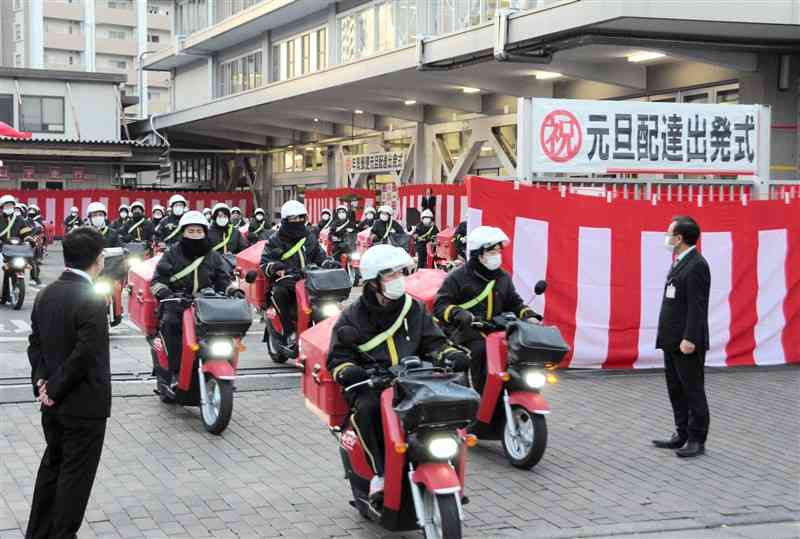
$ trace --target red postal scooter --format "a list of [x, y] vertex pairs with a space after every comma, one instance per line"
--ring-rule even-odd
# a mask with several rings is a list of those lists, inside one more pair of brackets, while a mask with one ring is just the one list
[[372, 520], [391, 531], [422, 529], [426, 538], [460, 538], [463, 516], [462, 504], [468, 502], [463, 493], [467, 448], [477, 444], [477, 438], [466, 433], [465, 429], [473, 420], [478, 403], [478, 394], [457, 381], [460, 376], [425, 362], [417, 357], [406, 357], [391, 369], [372, 369], [371, 379], [346, 387], [345, 392], [357, 391], [361, 385], [383, 390], [380, 397], [385, 451], [385, 488], [382, 501], [369, 500], [369, 483], [374, 474], [368, 463], [365, 451], [349, 420], [343, 428], [335, 427], [331, 430], [340, 441], [340, 452], [346, 477], [350, 482], [354, 500], [350, 503], [366, 518]]

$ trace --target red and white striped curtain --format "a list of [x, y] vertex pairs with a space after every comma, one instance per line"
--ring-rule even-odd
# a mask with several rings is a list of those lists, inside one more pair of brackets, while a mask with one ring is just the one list
[[414, 185], [402, 186], [399, 190], [399, 200], [400, 218], [404, 220], [407, 208], [421, 208], [421, 201], [428, 188], [432, 189], [432, 193], [436, 198], [436, 211], [434, 217], [437, 227], [441, 230], [456, 226], [467, 217], [467, 194], [465, 185], [421, 184]]
[[[557, 325], [573, 349], [564, 366], [591, 368], [642, 368], [663, 366], [662, 354], [654, 346], [665, 280], [671, 264], [671, 254], [663, 248], [664, 233], [674, 215], [691, 215], [703, 230], [698, 248], [710, 264], [712, 279], [709, 312], [711, 348], [707, 355], [707, 366], [766, 365], [800, 362], [800, 197], [765, 201], [725, 201], [703, 202], [696, 189], [692, 200], [635, 200], [597, 196], [563, 196], [560, 190], [522, 186], [479, 178], [468, 179], [469, 227], [483, 224], [502, 227], [513, 241], [504, 254], [503, 267], [511, 272], [520, 296], [545, 314], [546, 323]], [[547, 279], [549, 287], [545, 297], [534, 298], [533, 288], [538, 279]]]
[[360, 219], [364, 207], [370, 206], [375, 207], [376, 200], [375, 196], [375, 192], [367, 189], [343, 188], [336, 189], [317, 189], [306, 191], [304, 197], [304, 202], [309, 213], [309, 219], [314, 223], [318, 222], [321, 213], [323, 209], [328, 209], [333, 213], [338, 205], [346, 203], [343, 199], [355, 196], [359, 198], [359, 202], [357, 214], [357, 218]]

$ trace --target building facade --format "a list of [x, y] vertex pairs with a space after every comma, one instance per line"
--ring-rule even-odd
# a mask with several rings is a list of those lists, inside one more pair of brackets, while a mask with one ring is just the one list
[[[127, 96], [139, 96], [139, 74], [140, 58], [171, 44], [172, 36], [172, 22], [173, 6], [170, 0], [10, 0], [0, 3], [2, 50], [2, 64], [8, 67], [118, 73], [125, 75], [124, 92]], [[135, 117], [146, 117], [150, 114], [164, 113], [170, 111], [170, 79], [168, 73], [145, 73], [142, 78], [143, 93], [147, 98], [142, 105], [126, 109], [127, 113]]]
[[772, 177], [797, 179], [799, 158], [800, 0], [728, 1], [722, 10], [717, 2], [553, 0], [175, 0], [174, 43], [146, 59], [146, 69], [171, 74], [174, 111], [134, 126], [135, 135], [161, 135], [170, 140], [174, 170], [181, 170], [181, 181], [188, 185], [202, 181], [258, 185], [273, 208], [311, 188], [334, 186], [378, 186], [385, 182], [458, 182], [467, 174], [515, 177], [517, 162], [516, 110], [518, 97], [761, 104], [772, 108]]

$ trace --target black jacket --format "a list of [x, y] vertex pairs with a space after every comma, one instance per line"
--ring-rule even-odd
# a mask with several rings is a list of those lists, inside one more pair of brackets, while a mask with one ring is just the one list
[[461, 221], [457, 227], [454, 233], [454, 240], [458, 254], [459, 254], [464, 258], [466, 258], [466, 247], [467, 225], [466, 221]]
[[[357, 350], [357, 346], [362, 344], [391, 327], [400, 314], [405, 302], [405, 296], [386, 305], [379, 305], [372, 286], [367, 286], [359, 299], [345, 309], [333, 328], [327, 366], [334, 378], [347, 367], [355, 364], [364, 367], [374, 366], [373, 358], [379, 365], [387, 367], [393, 364], [387, 341], [368, 352], [372, 360]], [[438, 355], [449, 347], [449, 342], [420, 302], [413, 300], [413, 304], [404, 321], [392, 338], [397, 352], [395, 361], [413, 355], [438, 361]], [[355, 344], [345, 344], [338, 339], [337, 330], [344, 326], [351, 326], [357, 330], [359, 338]]]
[[268, 239], [272, 231], [270, 223], [265, 219], [261, 221], [252, 218], [248, 226], [247, 242], [251, 246], [259, 241]]
[[422, 210], [428, 209], [435, 213], [436, 211], [436, 198], [433, 194], [429, 196], [422, 196], [421, 206]]
[[104, 238], [104, 247], [107, 248], [120, 247], [121, 243], [117, 231], [111, 227], [106, 225], [98, 230]]
[[[486, 268], [476, 258], [472, 258], [464, 265], [452, 271], [446, 278], [437, 294], [433, 309], [434, 317], [450, 325], [455, 317], [462, 308], [458, 306], [479, 296], [484, 290], [491, 280], [495, 281], [491, 296], [492, 311], [488, 314], [489, 301], [488, 297], [468, 310], [480, 321], [504, 312], [511, 312], [521, 318], [533, 312], [517, 293], [510, 276], [501, 269], [491, 271]], [[455, 341], [460, 342], [481, 336], [477, 331], [470, 329], [453, 328]]]
[[[385, 222], [379, 219], [376, 219], [372, 227], [372, 235], [376, 237], [375, 243], [385, 243], [391, 238], [392, 234], [404, 233], [405, 231], [400, 223], [399, 223], [393, 219], [387, 222]], [[391, 227], [392, 229], [387, 232], [387, 227]]]
[[281, 262], [286, 265], [288, 274], [300, 275], [304, 266], [311, 264], [321, 265], [327, 258], [315, 234], [311, 233], [306, 234], [305, 241], [299, 251], [284, 260], [282, 256], [298, 242], [289, 240], [280, 229], [272, 235], [264, 246], [259, 267], [269, 276], [269, 265], [276, 262]]
[[360, 222], [359, 222], [357, 230], [360, 232], [364, 230], [368, 229], [372, 227], [376, 221], [374, 218], [370, 220], [369, 220], [365, 218]]
[[[187, 297], [205, 288], [212, 288], [218, 292], [223, 293], [227, 292], [231, 286], [232, 280], [230, 272], [230, 266], [218, 252], [210, 250], [196, 270], [176, 281], [171, 282], [171, 277], [177, 274], [196, 260], [185, 255], [180, 243], [170, 247], [163, 255], [156, 267], [151, 288], [155, 296], [160, 288], [167, 287], [174, 293], [184, 293]], [[197, 273], [197, 288], [194, 287], [194, 273]]]
[[155, 232], [155, 239], [160, 242], [164, 242], [171, 244], [179, 240], [180, 238], [180, 232], [176, 233], [168, 240], [166, 239], [173, 234], [178, 227], [180, 219], [181, 218], [174, 215], [170, 215], [161, 219], [158, 227]]
[[210, 225], [208, 231], [208, 235], [212, 248], [222, 244], [216, 251], [224, 254], [229, 253], [237, 254], [248, 247], [247, 243], [237, 227], [229, 223], [224, 227], [220, 227], [215, 224]]
[[32, 333], [29, 337], [28, 356], [32, 371], [31, 380], [34, 385], [34, 393], [39, 394], [35, 384], [38, 379], [47, 379], [47, 393], [55, 403], [54, 407], [45, 409], [49, 413], [78, 417], [103, 418], [110, 416], [111, 400], [111, 381], [109, 355], [109, 337], [105, 298], [95, 293], [93, 285], [83, 277], [66, 270], [58, 279], [43, 289], [36, 297], [31, 316]]
[[131, 217], [123, 218], [119, 217], [110, 224], [113, 229], [121, 233], [122, 231], [127, 229], [127, 227], [131, 225], [132, 221]]
[[73, 216], [71, 215], [67, 215], [64, 220], [64, 227], [65, 233], [67, 233], [76, 227], [82, 226], [82, 220], [80, 215]]
[[415, 227], [414, 232], [415, 239], [418, 244], [422, 243], [423, 244], [431, 242], [435, 242], [437, 234], [439, 233], [438, 227], [432, 222], [430, 226], [426, 226], [421, 223]]
[[16, 238], [21, 241], [26, 239], [32, 234], [32, 227], [22, 216], [13, 215], [10, 217], [3, 214], [0, 217], [0, 244], [9, 243], [12, 239]]
[[153, 237], [153, 227], [150, 221], [146, 217], [142, 217], [136, 220], [131, 219], [123, 228], [118, 230], [121, 241], [125, 243], [136, 242], [150, 242]]
[[[669, 273], [665, 285], [659, 319], [656, 348], [668, 351], [678, 351], [681, 340], [686, 339], [695, 345], [697, 351], [702, 352], [709, 350], [709, 336], [708, 313], [711, 277], [708, 263], [697, 250], [693, 249], [685, 255]], [[674, 286], [674, 298], [667, 297], [669, 286]]]
[[343, 241], [347, 236], [356, 232], [356, 224], [348, 218], [341, 220], [337, 218], [332, 221], [330, 236], [332, 242], [337, 243]]
[[312, 226], [311, 229], [316, 236], [320, 237], [321, 232], [326, 229], [330, 229], [332, 225], [332, 219], [324, 222], [320, 222], [316, 225]]

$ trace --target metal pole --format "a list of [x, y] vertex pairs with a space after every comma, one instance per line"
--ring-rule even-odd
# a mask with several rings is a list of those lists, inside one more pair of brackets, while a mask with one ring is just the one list
[[143, 115], [142, 112], [145, 107], [143, 105], [143, 101], [147, 97], [142, 95], [144, 91], [143, 70], [143, 57], [148, 54], [153, 53], [157, 51], [146, 50], [139, 53], [138, 58], [138, 83], [139, 105], [138, 109], [140, 118], [146, 118], [146, 115]]

